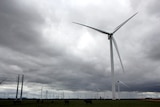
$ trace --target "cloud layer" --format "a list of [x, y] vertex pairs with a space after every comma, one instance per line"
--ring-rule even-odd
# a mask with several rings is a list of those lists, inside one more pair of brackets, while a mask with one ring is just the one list
[[[138, 10], [139, 14], [130, 21], [114, 35], [117, 41], [118, 45], [125, 69], [125, 73], [122, 72], [118, 57], [114, 49], [115, 65], [115, 72], [116, 80], [121, 80], [130, 86], [130, 88], [122, 87], [121, 91], [132, 92], [136, 91], [141, 92], [159, 92], [160, 89], [159, 84], [160, 66], [159, 68], [160, 56], [159, 42], [160, 38], [159, 23], [160, 12], [158, 11], [160, 2], [157, 0], [142, 0], [138, 1], [130, 0], [125, 0], [121, 1], [115, 0], [110, 1], [108, 0], [89, 0], [85, 1], [79, 0], [44, 0], [39, 1], [37, 0], [12, 0], [14, 1], [6, 0], [2, 0], [0, 3], [0, 73], [0, 79], [9, 78], [1, 87], [7, 87], [5, 84], [16, 84], [17, 74], [24, 74], [25, 76], [26, 87], [30, 87], [30, 84], [37, 84], [40, 88], [42, 84], [48, 87], [54, 87], [55, 90], [61, 89], [71, 91], [97, 91], [98, 88], [101, 91], [111, 91], [110, 57], [109, 42], [107, 36], [81, 26], [71, 23], [74, 21], [85, 24], [110, 32], [117, 26]], [[33, 90], [34, 89], [26, 89], [25, 93]], [[14, 90], [17, 87], [13, 87]]]

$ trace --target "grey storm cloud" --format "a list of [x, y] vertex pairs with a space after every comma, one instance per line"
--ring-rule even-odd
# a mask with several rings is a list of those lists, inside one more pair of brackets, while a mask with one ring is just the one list
[[[125, 69], [124, 74], [122, 71], [116, 51], [114, 49], [115, 65], [115, 72], [116, 80], [120, 80], [128, 84], [130, 88], [123, 87], [122, 85], [121, 90], [130, 92], [134, 91], [145, 92], [159, 92], [160, 87], [158, 87], [160, 71], [159, 64], [160, 59], [159, 38], [160, 40], [159, 33], [159, 7], [160, 2], [157, 0], [142, 0], [138, 1], [132, 0], [127, 0], [121, 1], [115, 0], [111, 1], [107, 0], [88, 0], [84, 1], [78, 0], [48, 0], [44, 1], [32, 0], [1, 0], [0, 3], [0, 73], [0, 79], [6, 77], [11, 80], [5, 83], [12, 85], [16, 83], [17, 74], [25, 74], [25, 85], [28, 86], [25, 92], [30, 91], [28, 87], [37, 84], [40, 88], [42, 84], [50, 87], [54, 87], [54, 89], [60, 89], [74, 91], [97, 91], [97, 89], [104, 91], [112, 90], [111, 89], [110, 56], [109, 43], [107, 36], [94, 31], [72, 23], [73, 21], [90, 25], [97, 28], [110, 32], [127, 18], [131, 15], [138, 11], [136, 16], [114, 35], [117, 41], [117, 42]], [[13, 90], [9, 88], [8, 90]], [[3, 84], [4, 88], [5, 84]], [[34, 86], [34, 90], [36, 90]]]
[[1, 44], [12, 48], [22, 47], [38, 43], [39, 41], [40, 43], [40, 35], [39, 37], [37, 36], [41, 34], [39, 33], [41, 32], [36, 31], [35, 27], [36, 29], [36, 26], [38, 31], [38, 27], [40, 27], [43, 21], [43, 20], [36, 10], [33, 8], [31, 9], [26, 6], [25, 5], [16, 3], [16, 1], [2, 0], [0, 5], [1, 9], [0, 10], [1, 32]]

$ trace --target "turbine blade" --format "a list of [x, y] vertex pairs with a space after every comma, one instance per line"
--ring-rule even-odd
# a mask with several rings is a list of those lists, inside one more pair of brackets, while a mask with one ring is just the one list
[[116, 32], [125, 24], [137, 14], [139, 13], [137, 12], [134, 14], [125, 21], [118, 26], [117, 26], [113, 32], [113, 34]]
[[121, 66], [124, 73], [124, 68], [120, 55], [118, 48], [118, 46], [116, 42], [116, 41], [112, 35], [112, 39], [117, 52], [121, 65]]
[[129, 88], [129, 86], [123, 82], [121, 81], [118, 82], [125, 86]]
[[103, 31], [99, 29], [86, 25], [75, 22], [73, 22], [73, 23], [87, 27], [97, 31], [100, 32], [104, 34], [110, 35], [111, 34], [105, 31]]

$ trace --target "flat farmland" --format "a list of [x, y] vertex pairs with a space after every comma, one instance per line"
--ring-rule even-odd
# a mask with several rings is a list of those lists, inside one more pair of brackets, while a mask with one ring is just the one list
[[22, 102], [18, 102], [14, 103], [14, 100], [0, 100], [0, 107], [160, 107], [160, 102], [156, 100], [157, 101], [153, 100], [114, 100], [116, 101], [108, 100], [88, 100], [90, 101], [86, 103], [84, 100], [43, 100], [43, 102], [38, 100], [23, 100]]

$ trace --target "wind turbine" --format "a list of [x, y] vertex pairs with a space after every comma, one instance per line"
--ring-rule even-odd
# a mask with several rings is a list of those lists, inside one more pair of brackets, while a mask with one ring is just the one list
[[134, 14], [118, 26], [116, 27], [114, 31], [110, 33], [96, 28], [83, 24], [75, 22], [73, 22], [73, 23], [84, 26], [97, 31], [101, 33], [109, 35], [108, 36], [109, 41], [110, 39], [110, 50], [111, 64], [111, 69], [112, 83], [112, 100], [113, 100], [117, 99], [115, 97], [115, 83], [114, 70], [114, 66], [113, 51], [113, 46], [112, 42], [113, 42], [115, 47], [120, 61], [122, 68], [123, 72], [124, 70], [123, 63], [122, 62], [118, 48], [116, 41], [113, 36], [118, 30], [132, 18], [138, 13], [136, 13]]
[[125, 84], [125, 83], [121, 81], [117, 81], [117, 87], [118, 97], [120, 101], [120, 84], [124, 85], [125, 87], [129, 88], [129, 86]]

